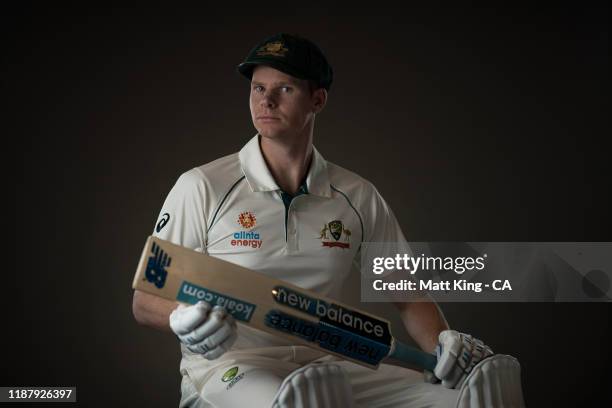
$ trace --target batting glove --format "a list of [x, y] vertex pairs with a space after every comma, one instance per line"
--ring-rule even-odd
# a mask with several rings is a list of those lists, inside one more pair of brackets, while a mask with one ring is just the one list
[[[439, 335], [439, 343], [436, 350], [438, 361], [434, 370], [434, 374], [436, 378], [442, 381], [442, 385], [448, 388], [460, 388], [467, 376], [478, 363], [485, 358], [493, 355], [493, 351], [480, 340], [469, 335], [452, 330], [444, 330]], [[426, 380], [432, 381], [426, 375]]]
[[195, 353], [202, 354], [205, 359], [213, 360], [219, 357], [227, 351], [232, 346], [236, 339], [237, 333], [237, 329], [235, 321], [231, 315], [227, 314], [226, 310], [220, 306], [215, 306], [211, 311], [211, 305], [205, 301], [200, 301], [194, 305], [188, 306], [181, 304], [170, 314], [169, 319], [170, 327], [184, 345], [191, 351]]

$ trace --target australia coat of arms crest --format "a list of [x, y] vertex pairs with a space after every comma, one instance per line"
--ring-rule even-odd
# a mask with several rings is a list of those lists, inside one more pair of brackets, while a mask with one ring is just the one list
[[325, 224], [322, 229], [320, 234], [320, 238], [323, 246], [327, 247], [331, 247], [350, 248], [350, 243], [351, 231], [343, 225], [342, 221], [338, 220], [334, 220]]

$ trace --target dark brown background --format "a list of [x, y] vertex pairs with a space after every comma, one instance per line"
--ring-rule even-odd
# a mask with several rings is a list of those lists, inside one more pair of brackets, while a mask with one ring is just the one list
[[[137, 326], [131, 315], [131, 280], [144, 239], [152, 230], [165, 196], [181, 172], [237, 150], [254, 134], [248, 111], [248, 83], [233, 70], [255, 43], [279, 30], [301, 34], [317, 42], [327, 54], [336, 74], [327, 107], [317, 120], [315, 144], [326, 158], [371, 180], [390, 204], [410, 240], [533, 241], [610, 241], [609, 188], [609, 9], [601, 7], [542, 9], [387, 9], [363, 10], [302, 7], [290, 10], [263, 8], [263, 3], [228, 10], [50, 9], [33, 8], [4, 14], [3, 29], [10, 42], [2, 57], [7, 68], [2, 79], [10, 104], [6, 119], [4, 163], [6, 177], [13, 181], [14, 207], [6, 211], [16, 238], [6, 275], [1, 385], [76, 385], [82, 406], [177, 406], [179, 396], [178, 343], [172, 336]], [[610, 399], [610, 304], [443, 304], [450, 325], [483, 339], [496, 351], [516, 355], [523, 364], [528, 406], [601, 406]]]

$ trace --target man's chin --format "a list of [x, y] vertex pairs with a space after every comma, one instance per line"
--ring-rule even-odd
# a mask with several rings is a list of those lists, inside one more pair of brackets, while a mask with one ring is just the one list
[[279, 131], [275, 131], [267, 129], [262, 129], [257, 132], [263, 137], [269, 139], [280, 139], [284, 137], [284, 133]]

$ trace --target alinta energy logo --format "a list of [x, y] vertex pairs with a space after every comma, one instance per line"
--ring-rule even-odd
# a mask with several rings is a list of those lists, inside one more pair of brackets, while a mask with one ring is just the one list
[[255, 215], [251, 212], [249, 211], [239, 213], [238, 222], [243, 228], [248, 229], [252, 229], [256, 224], [256, 219]]
[[320, 238], [322, 242], [322, 246], [331, 247], [350, 248], [350, 242], [351, 231], [343, 226], [342, 221], [338, 220], [333, 220], [324, 225], [320, 233]]
[[151, 255], [148, 260], [145, 275], [146, 280], [154, 284], [157, 288], [161, 289], [165, 284], [167, 273], [166, 268], [170, 266], [172, 258], [167, 255], [156, 243], [153, 243], [151, 250]]
[[262, 248], [262, 240], [259, 233], [251, 230], [256, 226], [257, 220], [255, 215], [250, 211], [244, 211], [239, 214], [237, 220], [239, 225], [248, 231], [242, 230], [234, 233], [230, 243], [231, 246], [238, 247], [250, 247], [256, 249]]

